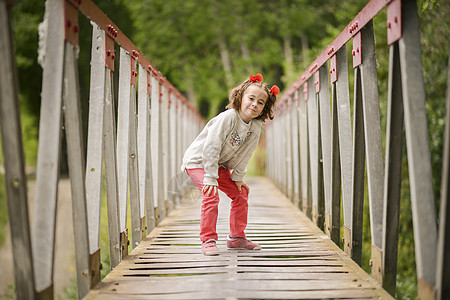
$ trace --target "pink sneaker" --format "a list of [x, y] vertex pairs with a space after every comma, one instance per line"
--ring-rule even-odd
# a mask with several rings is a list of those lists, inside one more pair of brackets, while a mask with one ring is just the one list
[[216, 241], [213, 239], [209, 239], [209, 240], [202, 242], [202, 244], [201, 248], [204, 254], [204, 255], [208, 256], [219, 255], [219, 251], [216, 245]]
[[239, 237], [234, 239], [228, 238], [227, 241], [227, 248], [231, 250], [260, 250], [263, 248], [258, 244], [253, 242], [247, 239], [242, 237]]

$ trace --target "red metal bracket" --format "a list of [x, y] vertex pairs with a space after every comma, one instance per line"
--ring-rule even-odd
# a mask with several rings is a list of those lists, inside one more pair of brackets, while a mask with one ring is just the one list
[[151, 95], [151, 76], [149, 72], [147, 70], [147, 93], [150, 97]]
[[349, 33], [352, 34], [357, 31], [359, 30], [359, 23], [360, 22], [356, 21], [349, 27]]
[[315, 89], [316, 93], [319, 93], [320, 91], [320, 72], [318, 69], [315, 73], [315, 82], [314, 80]]
[[330, 60], [330, 66], [331, 82], [333, 83], [337, 81], [337, 59], [336, 55], [333, 55]]
[[156, 69], [152, 68], [152, 71], [153, 75], [155, 78], [156, 79], [159, 81], [160, 74]]
[[353, 68], [355, 68], [360, 65], [362, 64], [362, 47], [361, 36], [361, 32], [358, 32], [353, 38], [353, 48], [352, 52], [353, 60]]
[[135, 50], [132, 50], [131, 53], [131, 79], [130, 83], [135, 86], [137, 85], [137, 77], [138, 73], [137, 71], [137, 67], [136, 63], [139, 57], [139, 52]]
[[[169, 85], [168, 90], [168, 105], [169, 109], [172, 103], [172, 98], [173, 97], [176, 97], [176, 92], [175, 88], [171, 85]], [[170, 96], [172, 95], [172, 97]]]
[[159, 88], [159, 101], [161, 104], [162, 100], [162, 83], [161, 82], [158, 84]]
[[175, 110], [177, 113], [179, 105], [179, 101], [180, 97], [178, 91], [176, 91], [175, 106]]
[[78, 16], [78, 8], [72, 2], [74, 1], [66, 1], [68, 0], [64, 1], [64, 18], [65, 36], [65, 40], [72, 44], [74, 46], [79, 46], [78, 35], [79, 31]]
[[137, 84], [137, 74], [138, 76], [137, 69], [136, 58], [132, 56], [131, 57], [131, 75], [130, 84], [134, 86], [138, 85]]
[[168, 94], [168, 107], [170, 110], [171, 102], [171, 93], [172, 95], [171, 89], [169, 89]]
[[[153, 75], [154, 78], [159, 81], [159, 73], [150, 63], [147, 68], [149, 73], [152, 75]], [[151, 77], [150, 78], [151, 80]]]
[[297, 88], [294, 93], [294, 100], [296, 104], [297, 105], [298, 105], [299, 99], [299, 92]]
[[112, 71], [114, 71], [114, 61], [115, 57], [114, 48], [114, 40], [108, 35], [106, 35], [105, 38], [105, 66], [109, 68]]
[[335, 51], [333, 50], [335, 50], [333, 46], [332, 46], [328, 49], [327, 50], [327, 54], [330, 55]]
[[305, 82], [304, 85], [303, 91], [304, 97], [304, 101], [307, 101], [308, 99], [308, 82]]
[[111, 25], [109, 25], [111, 24], [107, 25], [107, 29], [106, 32], [111, 38], [116, 39], [118, 35], [118, 31]]
[[389, 45], [390, 45], [398, 40], [402, 37], [402, 29], [401, 6], [401, 0], [394, 0], [388, 4], [387, 9], [387, 26], [388, 30], [387, 35], [387, 41]]
[[317, 70], [317, 66], [318, 66], [316, 63], [312, 65], [309, 71], [311, 73], [313, 73], [316, 68]]

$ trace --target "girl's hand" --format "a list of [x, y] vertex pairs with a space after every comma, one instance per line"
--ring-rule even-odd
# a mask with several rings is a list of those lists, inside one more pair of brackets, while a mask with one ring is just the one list
[[236, 181], [234, 182], [238, 188], [239, 192], [242, 193], [242, 187], [245, 187], [247, 189], [247, 193], [249, 193], [249, 188], [247, 184], [243, 181]]
[[209, 185], [204, 185], [202, 191], [203, 194], [209, 196], [211, 196], [211, 193], [214, 197], [217, 193], [217, 188], [218, 190], [217, 186]]

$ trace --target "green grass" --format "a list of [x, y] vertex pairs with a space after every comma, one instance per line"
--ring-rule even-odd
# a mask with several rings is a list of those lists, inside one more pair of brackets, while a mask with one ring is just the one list
[[14, 284], [9, 284], [4, 293], [1, 295], [0, 296], [0, 300], [15, 300], [16, 298], [15, 288]]
[[[258, 146], [254, 153], [253, 154], [247, 166], [247, 175], [245, 176], [263, 176], [265, 173], [265, 148], [262, 146]], [[263, 141], [263, 137], [262, 136], [261, 141], [262, 142]]]

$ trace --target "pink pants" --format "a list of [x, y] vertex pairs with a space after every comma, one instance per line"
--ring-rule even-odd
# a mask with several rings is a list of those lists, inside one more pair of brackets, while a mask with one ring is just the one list
[[[217, 179], [218, 183], [218, 188], [226, 194], [232, 200], [230, 214], [230, 237], [245, 237], [244, 229], [247, 227], [248, 204], [248, 192], [246, 188], [242, 188], [242, 193], [240, 193], [236, 185], [231, 179], [231, 175], [230, 171], [223, 167], [219, 167], [218, 172], [219, 178]], [[203, 201], [202, 202], [200, 228], [200, 237], [201, 241], [206, 241], [209, 239], [218, 239], [216, 228], [218, 213], [219, 195], [218, 194], [209, 196], [202, 194]], [[204, 169], [187, 169], [187, 173], [201, 192], [204, 186], [203, 182], [205, 173]]]

